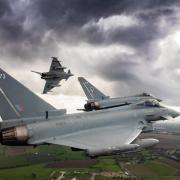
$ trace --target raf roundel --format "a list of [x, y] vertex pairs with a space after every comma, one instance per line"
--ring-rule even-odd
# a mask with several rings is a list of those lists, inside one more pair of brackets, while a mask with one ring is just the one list
[[6, 75], [4, 73], [0, 73], [0, 79], [4, 79], [2, 80], [6, 79]]

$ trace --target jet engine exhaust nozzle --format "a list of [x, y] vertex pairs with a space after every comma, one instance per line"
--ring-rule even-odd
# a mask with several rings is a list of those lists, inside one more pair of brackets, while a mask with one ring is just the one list
[[17, 127], [14, 127], [2, 130], [0, 133], [0, 138], [1, 144], [6, 145], [10, 144], [10, 145], [14, 144], [12, 145], [18, 145], [27, 144], [27, 140], [29, 139], [29, 135], [28, 130], [26, 126], [21, 126]]

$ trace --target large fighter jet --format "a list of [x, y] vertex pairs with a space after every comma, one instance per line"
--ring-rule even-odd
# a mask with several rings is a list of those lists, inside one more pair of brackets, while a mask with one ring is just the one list
[[45, 94], [51, 90], [52, 89], [56, 87], [59, 87], [60, 86], [59, 82], [64, 79], [66, 80], [70, 77], [73, 76], [73, 75], [69, 69], [68, 72], [66, 72], [63, 70], [67, 68], [65, 67], [63, 67], [56, 57], [52, 57], [52, 61], [51, 66], [49, 72], [43, 72], [43, 73], [35, 71], [31, 71], [40, 75], [41, 75], [41, 79], [47, 80], [46, 81], [45, 86], [43, 92], [43, 94]]
[[82, 110], [87, 111], [98, 110], [111, 108], [123, 106], [130, 105], [130, 104], [140, 102], [144, 100], [153, 100], [153, 99], [158, 101], [161, 102], [161, 100], [160, 99], [155, 97], [152, 95], [145, 93], [144, 93], [137, 95], [130, 96], [124, 97], [110, 98], [110, 97], [105, 95], [99, 90], [89, 82], [85, 79], [83, 77], [79, 77], [78, 79], [88, 99], [87, 103], [84, 105], [84, 109]]
[[146, 147], [149, 147], [158, 143], [158, 140], [150, 138], [148, 139], [137, 139], [140, 133], [150, 127], [151, 123], [160, 119], [165, 119], [170, 116], [174, 118], [180, 115], [178, 112], [164, 107], [156, 100], [144, 100], [140, 103], [135, 103], [125, 106], [102, 110], [76, 114], [66, 114], [66, 110], [58, 110], [37, 96], [0, 68], [0, 113], [2, 120], [0, 124], [0, 141], [2, 145], [17, 146], [25, 146], [29, 145], [34, 146], [46, 144], [53, 144], [67, 146], [71, 147], [74, 150], [78, 150], [85, 151], [88, 156], [94, 157], [102, 155], [114, 154], [136, 150]]

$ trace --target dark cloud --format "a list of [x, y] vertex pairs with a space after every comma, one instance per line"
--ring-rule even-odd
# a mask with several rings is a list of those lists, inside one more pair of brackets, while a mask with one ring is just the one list
[[8, 1], [0, 1], [0, 15], [1, 19], [3, 15], [4, 16], [6, 14], [11, 12]]
[[[39, 6], [39, 11], [48, 25], [54, 27], [54, 25], [58, 26], [62, 25], [58, 23], [62, 23], [68, 25], [75, 25], [75, 26], [84, 24], [85, 23], [92, 19], [98, 19], [101, 17], [106, 17], [111, 16], [117, 14], [125, 13], [129, 13], [130, 14], [139, 10], [145, 10], [162, 7], [168, 7], [170, 6], [179, 4], [179, 1], [175, 0], [170, 1], [168, 0], [154, 0], [156, 1], [148, 0], [141, 1], [137, 0], [123, 0], [119, 1], [115, 0], [108, 0], [104, 1], [90, 0], [82, 1], [84, 0], [62, 0], [60, 1], [56, 0], [52, 1], [46, 0], [38, 0], [37, 3], [38, 8]], [[168, 13], [172, 10], [165, 9], [167, 10], [158, 10], [159, 13]]]
[[13, 42], [13, 41], [15, 42], [19, 37], [21, 40], [23, 36], [24, 38], [24, 33], [22, 25], [22, 19], [20, 19], [16, 18], [16, 14], [14, 14], [13, 10], [12, 12], [12, 8], [9, 1], [4, 1], [2, 0], [0, 3], [0, 33], [1, 41], [3, 40], [9, 42], [7, 41]]
[[[49, 57], [59, 54], [63, 54], [70, 66], [79, 73], [85, 73], [86, 76], [98, 76], [108, 82], [115, 82], [114, 94], [119, 94], [136, 93], [140, 91], [147, 91], [170, 98], [175, 98], [178, 94], [178, 75], [173, 71], [180, 66], [177, 61], [180, 57], [179, 53], [174, 57], [170, 57], [173, 63], [161, 62], [157, 67], [156, 62], [164, 52], [159, 45], [160, 42], [171, 34], [176, 26], [180, 25], [178, 13], [180, 6], [180, 0], [119, 0], [46, 0], [25, 1], [19, 0], [15, 1], [11, 0], [0, 0], [0, 51], [1, 59], [8, 63], [17, 62], [17, 66], [21, 63], [31, 64], [40, 59], [43, 61]], [[113, 27], [113, 23], [116, 25], [116, 20], [109, 25], [110, 18], [114, 16], [125, 16], [136, 22], [126, 26], [121, 25]], [[126, 47], [127, 51], [113, 54], [114, 50], [107, 53], [106, 50], [99, 52], [98, 49], [108, 48], [114, 45]], [[173, 90], [166, 86], [168, 80], [173, 80]], [[83, 52], [83, 49], [87, 44], [89, 48], [87, 52]], [[103, 23], [107, 23], [108, 29], [103, 28]], [[132, 53], [128, 53], [128, 48], [132, 49]], [[158, 76], [163, 79], [158, 81]]]
[[[28, 4], [25, 9], [21, 8], [22, 13], [17, 17], [17, 11], [12, 11], [12, 7], [9, 3], [13, 1], [2, 0], [0, 6], [0, 24], [1, 26], [0, 33], [1, 38], [11, 43], [16, 42], [16, 47], [18, 40], [20, 44], [25, 41], [35, 45], [36, 46], [45, 44], [47, 42], [41, 42], [47, 31], [52, 31], [52, 35], [57, 39], [70, 43], [69, 41], [77, 43], [84, 40], [90, 43], [96, 43], [100, 44], [115, 43], [117, 42], [134, 46], [143, 46], [145, 43], [155, 39], [161, 35], [157, 27], [158, 20], [160, 16], [168, 16], [174, 12], [170, 7], [179, 5], [179, 1], [165, 1], [158, 0], [154, 1], [150, 0], [141, 1], [137, 0], [123, 0], [119, 1], [115, 0], [100, 1], [94, 0], [60, 0], [62, 1], [56, 0], [52, 1], [48, 0], [37, 0]], [[131, 15], [143, 10], [143, 11], [135, 16], [145, 23], [144, 27], [131, 27], [127, 29], [116, 29], [109, 33], [108, 38], [105, 32], [101, 32], [95, 27], [89, 27], [85, 32], [81, 31], [82, 26], [92, 20], [97, 21], [101, 18], [106, 18], [114, 15], [125, 14]], [[30, 19], [30, 23], [36, 22], [34, 26], [29, 30], [26, 29], [24, 24], [27, 19]], [[54, 39], [50, 38], [48, 43], [54, 43]], [[158, 10], [151, 12], [155, 7]]]

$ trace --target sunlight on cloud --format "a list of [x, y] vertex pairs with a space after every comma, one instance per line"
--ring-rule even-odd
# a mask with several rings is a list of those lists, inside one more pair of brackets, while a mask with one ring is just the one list
[[174, 40], [179, 47], [180, 45], [180, 31], [176, 32], [173, 36]]
[[85, 97], [77, 96], [71, 96], [61, 95], [57, 95], [45, 94], [47, 95], [37, 94], [46, 101], [54, 106], [55, 108], [60, 109], [67, 109], [67, 112], [68, 114], [81, 112], [83, 111], [79, 111], [76, 109], [81, 109], [85, 108], [83, 107], [86, 102], [86, 98]]
[[[99, 61], [102, 62], [102, 58], [104, 57], [103, 62], [106, 60], [111, 61], [112, 58], [116, 56], [124, 53], [130, 55], [134, 54], [135, 52], [136, 51], [132, 48], [124, 45], [116, 44], [109, 45], [103, 46], [96, 46], [85, 43], [82, 43], [77, 46], [62, 45], [61, 43], [59, 46], [59, 48], [63, 47], [61, 50], [61, 56], [64, 57], [71, 53], [71, 60], [73, 56], [75, 58], [76, 58], [76, 54], [81, 56], [82, 58], [83, 56], [83, 61], [88, 61], [86, 62], [94, 64]], [[67, 59], [69, 58], [64, 58]], [[97, 61], [92, 61], [95, 60]]]
[[135, 17], [123, 15], [113, 15], [115, 16], [106, 17], [108, 18], [101, 17], [97, 22], [95, 21], [91, 21], [84, 25], [84, 29], [92, 27], [98, 27], [100, 31], [106, 32], [111, 31], [116, 29], [127, 28], [133, 26], [140, 25], [140, 22]]
[[155, 64], [156, 68], [163, 67], [167, 67], [171, 65], [177, 61], [177, 55], [179, 54], [180, 46], [180, 32], [176, 32], [176, 33], [171, 34], [166, 37], [165, 38], [160, 40], [159, 43], [159, 47], [161, 51], [161, 53]]
[[175, 73], [178, 75], [180, 75], [180, 68], [176, 68], [178, 69], [175, 69]]

